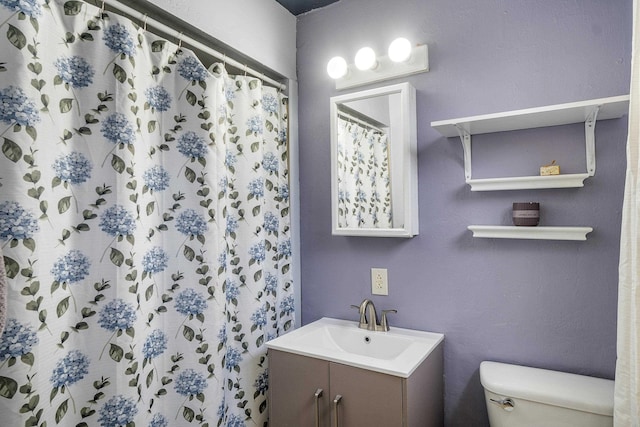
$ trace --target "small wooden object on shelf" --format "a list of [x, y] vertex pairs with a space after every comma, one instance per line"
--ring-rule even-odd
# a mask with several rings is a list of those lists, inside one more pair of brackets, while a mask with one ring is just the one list
[[540, 176], [560, 175], [560, 166], [556, 164], [556, 160], [553, 160], [552, 163], [540, 167]]

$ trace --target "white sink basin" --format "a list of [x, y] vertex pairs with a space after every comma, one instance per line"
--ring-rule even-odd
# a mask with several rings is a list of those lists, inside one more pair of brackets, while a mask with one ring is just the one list
[[402, 377], [407, 378], [417, 367], [437, 346], [445, 337], [441, 334], [392, 327], [389, 332], [377, 332], [360, 329], [357, 322], [328, 318], [323, 318], [266, 343], [268, 348], [322, 359]]

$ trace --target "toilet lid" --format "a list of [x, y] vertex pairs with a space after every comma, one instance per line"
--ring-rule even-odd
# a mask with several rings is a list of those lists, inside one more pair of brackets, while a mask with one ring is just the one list
[[483, 387], [487, 390], [506, 397], [519, 398], [546, 404], [608, 416], [613, 416], [614, 381], [610, 380], [543, 369], [527, 367], [502, 363], [483, 361], [480, 367], [480, 377]]

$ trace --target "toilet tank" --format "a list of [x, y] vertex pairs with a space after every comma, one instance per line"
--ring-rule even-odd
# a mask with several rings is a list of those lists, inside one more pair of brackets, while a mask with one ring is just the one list
[[613, 427], [613, 409], [614, 381], [579, 375], [516, 365], [485, 361], [480, 364], [480, 379], [485, 391], [485, 397], [491, 427]]

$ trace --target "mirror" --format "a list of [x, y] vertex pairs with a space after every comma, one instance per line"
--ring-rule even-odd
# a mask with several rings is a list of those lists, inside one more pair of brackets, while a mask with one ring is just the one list
[[332, 228], [333, 235], [392, 237], [412, 237], [418, 233], [416, 126], [415, 89], [408, 83], [398, 84], [334, 97], [330, 98], [331, 124]]

